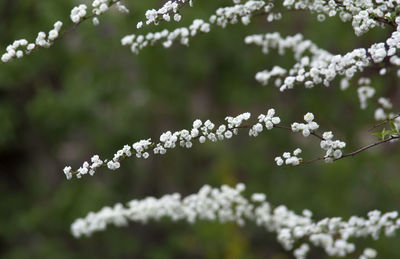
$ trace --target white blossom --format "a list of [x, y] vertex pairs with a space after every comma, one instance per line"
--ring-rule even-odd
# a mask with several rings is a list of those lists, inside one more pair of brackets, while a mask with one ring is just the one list
[[308, 136], [319, 128], [319, 127], [318, 123], [314, 122], [314, 116], [312, 113], [308, 113], [304, 116], [304, 120], [308, 123], [306, 124], [302, 123], [298, 123], [296, 122], [291, 125], [291, 128], [293, 132], [302, 132], [302, 134], [304, 137], [308, 137]]
[[[266, 199], [266, 195], [258, 193], [251, 195], [251, 199], [247, 199], [243, 194], [245, 188], [245, 184], [239, 184], [234, 188], [224, 185], [219, 188], [213, 188], [208, 185], [203, 186], [197, 193], [182, 197], [177, 193], [166, 195], [160, 198], [148, 197], [141, 200], [132, 200], [124, 206], [118, 203], [112, 207], [105, 207], [97, 212], [89, 212], [86, 217], [75, 220], [71, 226], [71, 231], [74, 237], [90, 236], [99, 231], [104, 231], [109, 224], [119, 227], [127, 226], [129, 221], [146, 224], [152, 221], [158, 221], [166, 218], [175, 221], [184, 221], [191, 224], [200, 221], [221, 222], [219, 223], [233, 222], [242, 227], [248, 222], [252, 222], [277, 236], [277, 240], [285, 250], [292, 251], [294, 256], [298, 259], [306, 258], [311, 246], [320, 247], [330, 256], [344, 257], [356, 251], [356, 246], [352, 241], [356, 238], [366, 238], [371, 237], [376, 240], [381, 234], [391, 238], [400, 226], [400, 222], [397, 212], [382, 213], [376, 210], [369, 212], [367, 218], [352, 216], [346, 221], [339, 217], [326, 218], [316, 221], [312, 219], [312, 211], [304, 210], [302, 214], [297, 214], [283, 205], [273, 207]], [[360, 259], [375, 258], [377, 254], [375, 250], [366, 247]], [[295, 249], [295, 243], [301, 241], [301, 245]]]
[[[130, 145], [124, 145], [124, 147], [116, 152], [111, 160], [102, 160], [98, 155], [94, 155], [91, 160], [91, 164], [87, 162], [74, 172], [70, 167], [67, 178], [71, 180], [70, 176], [74, 175], [79, 178], [88, 173], [92, 176], [98, 168], [105, 166], [111, 170], [116, 170], [120, 168], [120, 161], [133, 155], [137, 158], [147, 159], [151, 153], [162, 155], [166, 153], [169, 149], [173, 149], [179, 147], [190, 149], [193, 145], [194, 140], [198, 139], [199, 143], [203, 144], [208, 140], [212, 142], [221, 141], [225, 139], [229, 139], [238, 134], [238, 130], [242, 127], [249, 128], [249, 136], [256, 136], [255, 129], [259, 133], [265, 128], [269, 130], [280, 123], [280, 118], [275, 115], [275, 109], [269, 109], [267, 114], [261, 114], [257, 117], [259, 122], [252, 126], [244, 126], [244, 123], [251, 118], [251, 114], [247, 112], [234, 117], [228, 115], [225, 119], [226, 123], [217, 126], [210, 120], [203, 121], [196, 119], [192, 125], [192, 129], [185, 129], [173, 132], [167, 131], [161, 134], [159, 138], [159, 142], [156, 142], [151, 139], [140, 140]], [[124, 39], [128, 41], [129, 39]]]
[[297, 157], [302, 153], [302, 149], [298, 148], [293, 151], [293, 154], [289, 152], [286, 152], [282, 154], [283, 160], [281, 157], [277, 157], [276, 156], [275, 161], [278, 166], [282, 166], [283, 164], [295, 166], [299, 165], [303, 160], [301, 157]]

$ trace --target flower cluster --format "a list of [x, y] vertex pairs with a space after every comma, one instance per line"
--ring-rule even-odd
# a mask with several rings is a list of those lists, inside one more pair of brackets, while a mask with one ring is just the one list
[[155, 142], [150, 139], [141, 140], [131, 145], [126, 145], [115, 153], [113, 159], [109, 160], [101, 160], [97, 154], [91, 158], [91, 163], [85, 161], [82, 166], [75, 171], [69, 166], [64, 167], [64, 173], [69, 180], [74, 174], [78, 179], [87, 174], [93, 175], [98, 168], [105, 166], [111, 170], [116, 170], [120, 168], [120, 161], [125, 158], [130, 157], [134, 155], [138, 158], [148, 159], [151, 151], [155, 154], [165, 154], [168, 149], [173, 149], [178, 146], [186, 148], [191, 148], [195, 139], [200, 143], [205, 143], [207, 140], [212, 142], [221, 141], [225, 139], [230, 139], [233, 135], [237, 135], [240, 128], [249, 128], [249, 135], [256, 137], [255, 130], [259, 130], [259, 126], [261, 126], [261, 132], [264, 126], [268, 129], [272, 129], [273, 126], [280, 123], [280, 118], [275, 115], [275, 109], [269, 109], [266, 115], [262, 114], [258, 116], [259, 123], [252, 126], [242, 124], [250, 119], [251, 113], [244, 113], [234, 117], [229, 116], [225, 118], [226, 123], [217, 126], [209, 120], [203, 122], [198, 119], [193, 122], [192, 129], [188, 130], [184, 129], [179, 131], [172, 132], [168, 131], [160, 135], [159, 142]]
[[308, 136], [319, 128], [319, 127], [318, 123], [314, 122], [314, 117], [313, 113], [307, 113], [304, 117], [305, 122], [307, 122], [307, 124], [302, 123], [298, 123], [296, 122], [291, 125], [291, 128], [293, 132], [301, 132], [304, 137], [308, 137]]
[[[16, 58], [22, 58], [25, 54], [29, 54], [33, 51], [41, 47], [44, 48], [48, 48], [52, 46], [54, 42], [60, 35], [60, 31], [63, 24], [61, 21], [57, 21], [54, 25], [53, 29], [49, 31], [48, 35], [44, 32], [39, 32], [37, 37], [34, 43], [30, 43], [25, 39], [16, 40], [6, 48], [7, 53], [2, 54], [1, 61], [5, 63], [11, 61]], [[108, 10], [111, 6], [116, 4], [117, 8], [120, 12], [125, 13], [129, 12], [126, 6], [120, 3], [121, 0], [95, 0], [92, 2], [93, 10], [93, 24], [98, 25], [100, 20], [96, 17]], [[70, 14], [70, 18], [73, 23], [78, 24], [82, 22], [87, 18], [88, 8], [86, 4], [81, 4], [72, 8]]]
[[[256, 1], [250, 0], [243, 4], [237, 3], [231, 7], [219, 8], [214, 15], [209, 18], [209, 23], [201, 19], [195, 19], [189, 27], [185, 27], [177, 28], [171, 31], [165, 29], [158, 32], [152, 32], [142, 35], [131, 34], [122, 38], [121, 43], [124, 46], [130, 46], [132, 52], [136, 54], [144, 48], [155, 44], [161, 40], [163, 47], [167, 48], [171, 47], [174, 42], [178, 40], [184, 45], [188, 45], [190, 38], [195, 36], [199, 33], [206, 33], [210, 32], [212, 24], [213, 25], [224, 27], [228, 24], [233, 24], [239, 22], [239, 17], [243, 24], [247, 24], [252, 14], [262, 9], [265, 5], [265, 1]], [[146, 14], [147, 19], [146, 24], [157, 22], [160, 14], [155, 10], [149, 10], [150, 13]], [[137, 24], [137, 28], [141, 28], [143, 26], [143, 22], [141, 21]], [[178, 22], [181, 18], [175, 13], [174, 18], [178, 17]]]
[[[342, 80], [341, 89], [347, 89], [350, 79], [354, 77], [357, 72], [363, 71], [366, 67], [370, 66], [374, 63], [380, 63], [387, 59], [394, 66], [400, 66], [400, 59], [396, 54], [400, 48], [400, 17], [397, 17], [393, 24], [396, 24], [396, 29], [386, 41], [373, 44], [368, 48], [357, 48], [343, 55], [334, 55], [325, 50], [321, 49], [309, 40], [305, 40], [301, 34], [284, 38], [278, 33], [268, 33], [264, 35], [253, 35], [246, 37], [245, 43], [250, 44], [254, 44], [262, 47], [262, 51], [266, 54], [272, 49], [278, 49], [278, 53], [283, 55], [286, 49], [293, 50], [296, 63], [292, 68], [288, 69], [275, 66], [272, 70], [264, 70], [256, 74], [256, 80], [264, 85], [268, 84], [269, 80], [273, 77], [277, 77], [275, 84], [282, 91], [293, 88], [297, 84], [302, 84], [307, 88], [311, 88], [321, 83], [328, 87], [337, 76], [345, 76]], [[366, 99], [371, 94], [370, 87], [367, 88], [363, 87], [359, 91], [360, 98]], [[299, 9], [303, 5], [304, 9], [306, 7], [302, 1], [296, 1], [295, 8]], [[387, 73], [388, 68], [384, 68], [379, 71], [381, 75]], [[285, 1], [287, 6], [294, 4], [294, 1]], [[333, 3], [328, 9], [337, 4]], [[318, 8], [312, 9], [314, 11], [318, 11]]]
[[[99, 21], [98, 16], [106, 12], [112, 5], [116, 4], [116, 7], [119, 12], [124, 13], [128, 13], [130, 12], [128, 8], [119, 1], [121, 0], [94, 0], [92, 3], [92, 8], [93, 6], [92, 12], [95, 16], [92, 21], [93, 21], [93, 23], [96, 27], [99, 23]], [[83, 15], [82, 18], [84, 17]]]
[[[298, 165], [302, 162], [303, 159], [297, 156], [300, 155], [302, 152], [303, 151], [299, 148], [298, 148], [293, 151], [293, 155], [289, 152], [284, 152], [281, 158], [280, 156], [275, 158], [275, 161], [278, 166], [282, 166], [285, 163], [287, 165], [297, 166]], [[283, 156], [283, 160], [282, 158]]]
[[221, 8], [217, 9], [215, 14], [210, 17], [210, 22], [214, 24], [214, 23], [224, 28], [228, 24], [234, 24], [240, 21], [245, 25], [248, 25], [251, 21], [251, 17], [253, 13], [257, 11], [262, 9], [265, 5], [265, 1], [258, 1], [250, 0], [243, 4], [237, 4], [233, 6]]
[[195, 19], [191, 25], [187, 29], [186, 27], [178, 28], [170, 32], [166, 29], [162, 30], [161, 32], [149, 33], [145, 35], [136, 35], [134, 34], [128, 35], [121, 39], [121, 43], [123, 46], [130, 45], [132, 52], [138, 54], [140, 50], [150, 45], [154, 45], [158, 41], [164, 40], [163, 45], [166, 49], [167, 48], [171, 47], [174, 41], [180, 39], [180, 43], [184, 45], [189, 45], [189, 37], [192, 37], [198, 34], [199, 32], [204, 33], [208, 33], [210, 30], [210, 24], [200, 19]]
[[[94, 175], [95, 171], [97, 168], [102, 166], [104, 162], [100, 159], [98, 155], [94, 155], [91, 159], [91, 164], [85, 161], [82, 166], [78, 169], [77, 168], [76, 177], [80, 178], [84, 175], [88, 174], [92, 176]], [[63, 169], [65, 175], [68, 180], [72, 179], [73, 175], [72, 169], [69, 165]], [[117, 162], [110, 165], [107, 166], [115, 168], [113, 167], [119, 168], [120, 164]], [[112, 161], [108, 162], [112, 163]]]
[[326, 163], [327, 162], [331, 162], [335, 159], [339, 159], [343, 156], [342, 149], [346, 148], [346, 143], [338, 140], [332, 141], [334, 134], [330, 131], [328, 132], [324, 132], [322, 138], [323, 136], [323, 139], [320, 143], [321, 148], [326, 151], [326, 153], [324, 157]]
[[[312, 220], [312, 211], [306, 210], [300, 215], [290, 210], [285, 206], [281, 205], [274, 208], [266, 199], [264, 194], [254, 193], [249, 200], [242, 194], [245, 190], [245, 184], [239, 184], [234, 188], [224, 185], [219, 188], [213, 188], [207, 185], [203, 187], [196, 193], [183, 198], [177, 193], [166, 195], [160, 198], [148, 197], [142, 200], [133, 200], [127, 203], [126, 207], [119, 203], [112, 207], [104, 207], [98, 212], [89, 212], [86, 217], [75, 220], [71, 226], [71, 232], [77, 238], [84, 236], [89, 236], [96, 232], [105, 230], [109, 224], [119, 227], [128, 225], [129, 221], [145, 224], [151, 221], [157, 221], [167, 218], [173, 221], [185, 221], [189, 223], [200, 221], [234, 222], [240, 226], [244, 225], [248, 222], [253, 222], [257, 225], [264, 228], [269, 232], [276, 233], [278, 242], [287, 250], [292, 250], [294, 255], [298, 259], [305, 258], [310, 249], [310, 245], [322, 248], [328, 255], [343, 257], [356, 251], [356, 246], [348, 240], [353, 238], [370, 237], [378, 240], [380, 233], [391, 238], [400, 227], [400, 220], [397, 212], [382, 213], [378, 211], [372, 211], [368, 213], [368, 218], [353, 216], [347, 221], [339, 217], [327, 218], [317, 221]], [[376, 257], [376, 251], [368, 248], [364, 250], [363, 258], [372, 258]], [[301, 241], [300, 246], [296, 248], [295, 244]]]
[[251, 127], [249, 131], [249, 136], [253, 136], [255, 137], [259, 135], [264, 129], [264, 126], [267, 130], [271, 130], [274, 126], [274, 125], [278, 125], [281, 121], [280, 117], [275, 116], [275, 109], [269, 109], [267, 114], [261, 114], [257, 117], [259, 122]]
[[178, 22], [181, 20], [181, 16], [178, 12], [181, 6], [189, 1], [189, 5], [192, 6], [192, 0], [178, 0], [174, 1], [168, 0], [170, 1], [165, 2], [163, 6], [159, 9], [158, 10], [154, 9], [147, 10], [145, 14], [146, 17], [146, 21], [139, 21], [137, 24], [137, 28], [140, 29], [145, 23], [146, 25], [153, 24], [158, 25], [159, 21], [164, 21], [168, 22], [171, 21], [171, 15], [175, 21]]
[[2, 55], [1, 60], [5, 63], [10, 61], [16, 58], [22, 58], [26, 54], [30, 54], [35, 48], [42, 47], [47, 48], [51, 46], [55, 40], [59, 37], [59, 33], [63, 24], [61, 21], [57, 21], [54, 25], [53, 29], [49, 31], [48, 35], [44, 32], [39, 32], [35, 41], [35, 43], [30, 43], [25, 39], [16, 40], [13, 44], [9, 45], [6, 49], [6, 53]]
[[299, 10], [308, 10], [319, 14], [318, 21], [325, 21], [325, 15], [332, 17], [338, 14], [342, 21], [345, 22], [351, 21], [356, 35], [359, 36], [365, 33], [371, 29], [383, 23], [393, 24], [390, 18], [392, 17], [392, 13], [396, 11], [396, 7], [400, 4], [399, 0], [377, 1], [368, 0], [358, 1], [337, 1], [333, 0], [325, 1], [293, 0], [284, 0], [283, 5], [287, 8], [291, 8]]
[[[73, 23], [78, 23], [86, 16], [87, 12], [87, 7], [85, 4], [81, 4], [81, 5], [74, 7], [71, 11], [70, 18]], [[101, 6], [107, 9], [108, 9], [108, 6], [104, 4], [104, 5]]]

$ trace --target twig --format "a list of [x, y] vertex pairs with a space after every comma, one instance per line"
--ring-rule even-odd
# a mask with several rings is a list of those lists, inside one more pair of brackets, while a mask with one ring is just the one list
[[393, 140], [398, 139], [400, 138], [399, 136], [393, 136], [393, 135], [388, 138], [388, 139], [376, 142], [364, 147], [357, 150], [353, 152], [346, 154], [339, 158], [334, 160], [335, 161], [342, 159], [346, 157], [354, 156], [355, 155], [366, 150], [376, 146]]
[[[379, 141], [371, 144], [367, 146], [361, 148], [355, 151], [343, 155], [339, 158], [332, 160], [335, 161], [336, 161], [344, 158], [353, 156], [364, 151], [381, 144], [383, 144], [400, 138], [399, 136], [394, 136], [392, 135], [391, 137], [385, 140]], [[303, 162], [302, 162], [297, 166], [308, 164], [325, 159], [325, 157], [319, 157]]]
[[[99, 16], [94, 13], [93, 14], [83, 17], [79, 22], [66, 29], [60, 36], [53, 41], [53, 44], [58, 41], [62, 39], [68, 34], [76, 30], [79, 25], [92, 18]], [[121, 1], [122, 0], [116, 0], [112, 2], [111, 3], [109, 7], [111, 7], [117, 3]], [[40, 46], [36, 45], [31, 52], [32, 52], [41, 48]]]
[[391, 118], [385, 120], [380, 123], [375, 125], [371, 128], [367, 131], [369, 132], [380, 126], [384, 125], [385, 124], [391, 120], [393, 120], [399, 117], [400, 117], [400, 114], [397, 115]]

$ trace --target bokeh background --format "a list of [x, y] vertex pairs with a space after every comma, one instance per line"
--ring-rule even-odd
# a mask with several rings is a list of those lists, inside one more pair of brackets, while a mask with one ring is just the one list
[[[312, 210], [316, 219], [332, 216], [348, 217], [352, 215], [364, 215], [373, 208], [387, 211], [400, 210], [400, 155], [398, 145], [383, 146], [333, 164], [318, 163], [296, 168], [278, 168], [273, 162], [275, 156], [299, 146], [303, 148], [305, 160], [320, 156], [319, 143], [310, 137], [306, 139], [280, 130], [271, 131], [251, 139], [244, 133], [230, 141], [197, 145], [190, 150], [176, 149], [164, 156], [151, 156], [149, 160], [126, 159], [118, 171], [101, 170], [93, 177], [67, 181], [61, 171], [65, 165], [78, 166], [94, 154], [109, 157], [122, 146], [144, 138], [157, 138], [163, 131], [189, 128], [196, 117], [222, 122], [226, 115], [235, 115], [247, 111], [259, 114], [274, 106], [283, 120], [282, 125], [301, 120], [306, 112], [313, 111], [322, 129], [334, 130], [337, 137], [346, 141], [350, 151], [375, 140], [368, 130], [374, 123], [373, 114], [376, 104], [371, 102], [367, 110], [360, 110], [355, 81], [347, 91], [340, 91], [338, 80], [331, 88], [319, 87], [309, 90], [301, 87], [281, 94], [274, 86], [263, 87], [254, 80], [254, 73], [276, 65], [289, 66], [294, 63], [290, 55], [263, 55], [258, 47], [244, 45], [244, 37], [251, 34], [278, 31], [287, 36], [300, 32], [321, 46], [335, 53], [341, 53], [382, 40], [390, 34], [390, 28], [376, 29], [361, 37], [355, 37], [350, 24], [345, 24], [335, 17], [320, 24], [315, 15], [303, 12], [289, 12], [278, 22], [269, 24], [260, 16], [250, 26], [234, 25], [194, 38], [188, 48], [177, 44], [167, 51], [159, 46], [148, 48], [136, 56], [119, 44], [125, 34], [135, 33], [137, 20], [143, 19], [145, 9], [161, 6], [159, 0], [133, 1], [124, 1], [131, 10], [129, 16], [110, 11], [101, 17], [101, 25], [95, 28], [89, 21], [49, 49], [43, 49], [19, 60], [0, 66], [0, 258], [265, 258], [282, 259], [294, 258], [275, 241], [276, 236], [252, 224], [240, 229], [237, 225], [200, 222], [195, 225], [166, 221], [144, 225], [134, 223], [125, 228], [112, 227], [89, 238], [74, 239], [69, 230], [73, 220], [105, 206], [151, 195], [156, 196], [174, 192], [185, 194], [196, 192], [204, 184], [216, 185], [247, 183], [247, 193], [263, 192], [274, 205], [284, 204], [299, 213], [305, 208]], [[68, 21], [70, 8], [81, 2], [69, 0], [0, 0], [0, 46], [3, 51], [12, 40], [21, 38], [34, 39], [38, 31], [48, 31], [57, 20]], [[393, 71], [381, 79], [369, 70], [378, 96], [390, 96], [398, 111], [400, 104], [399, 82]], [[370, 239], [356, 240], [359, 249], [369, 246], [378, 249], [380, 258], [400, 258], [399, 238], [383, 238], [376, 242]], [[220, 5], [230, 5], [231, 1], [195, 1], [195, 8], [184, 9], [181, 25], [189, 25], [193, 18], [206, 18]], [[326, 258], [322, 250], [314, 249], [309, 258]], [[149, 29], [174, 28], [172, 23]]]

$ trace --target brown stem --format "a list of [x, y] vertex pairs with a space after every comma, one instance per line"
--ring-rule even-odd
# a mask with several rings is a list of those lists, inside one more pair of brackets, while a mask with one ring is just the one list
[[385, 124], [391, 120], [393, 120], [399, 117], [400, 117], [400, 114], [397, 115], [391, 118], [385, 120], [380, 123], [375, 125], [371, 128], [367, 131], [369, 132], [380, 126], [384, 125]]
[[[274, 125], [274, 127], [282, 129], [285, 129], [291, 131], [293, 130], [289, 127], [277, 125]], [[323, 137], [314, 132], [313, 132], [310, 134], [317, 138], [321, 140], [324, 140]]]
[[361, 148], [353, 152], [346, 154], [339, 158], [334, 160], [335, 161], [342, 159], [346, 157], [354, 156], [355, 155], [366, 150], [381, 144], [397, 139], [399, 139], [399, 136], [391, 136], [391, 137], [385, 140], [379, 141], [371, 144], [367, 146]]
[[[348, 157], [353, 156], [366, 150], [381, 144], [388, 142], [392, 140], [399, 139], [400, 137], [398, 136], [391, 136], [391, 137], [385, 140], [379, 141], [371, 144], [367, 146], [361, 148], [353, 152], [342, 155], [342, 157], [332, 160], [335, 161]], [[325, 157], [319, 157], [303, 162], [302, 162], [297, 166], [308, 164], [325, 159]]]

